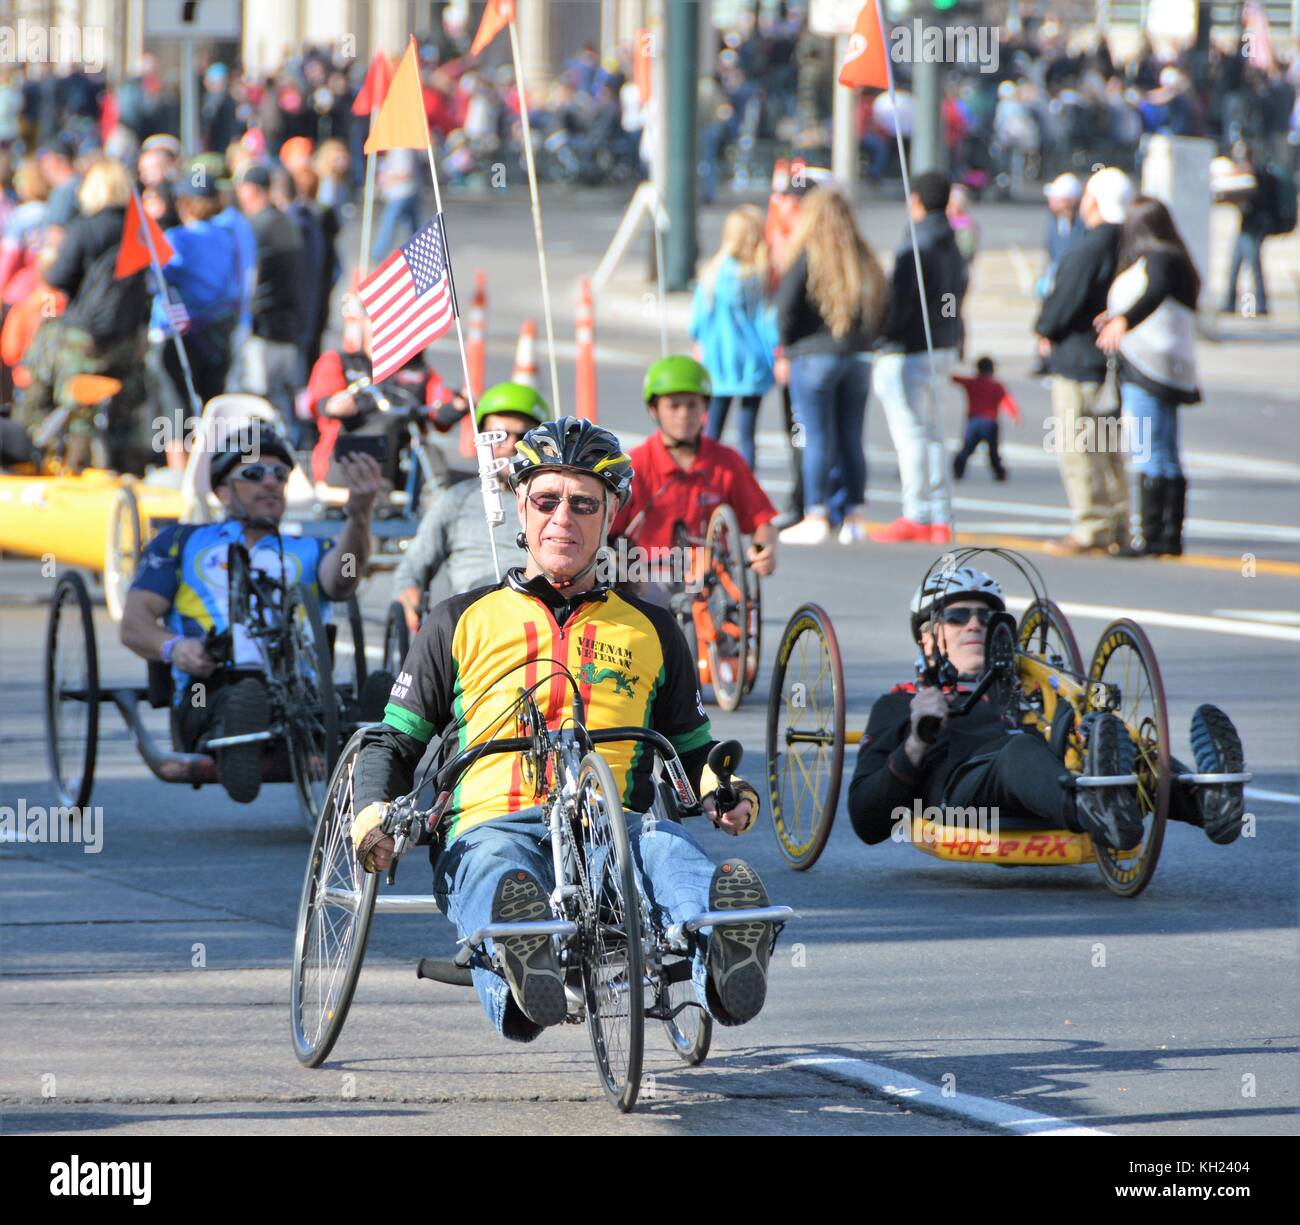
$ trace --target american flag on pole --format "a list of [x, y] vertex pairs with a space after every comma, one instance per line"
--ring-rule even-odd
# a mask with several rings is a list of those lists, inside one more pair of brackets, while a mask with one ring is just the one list
[[419, 231], [358, 286], [358, 293], [372, 325], [372, 381], [378, 383], [388, 378], [451, 326], [456, 315], [442, 222], [440, 215]]

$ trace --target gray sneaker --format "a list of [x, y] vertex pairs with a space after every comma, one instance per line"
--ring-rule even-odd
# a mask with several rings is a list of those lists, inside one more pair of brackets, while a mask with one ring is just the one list
[[[1076, 814], [1083, 831], [1094, 839], [1115, 850], [1128, 850], [1140, 845], [1144, 832], [1143, 819], [1135, 785], [1112, 787], [1076, 788]], [[1136, 747], [1121, 720], [1113, 714], [1104, 712], [1086, 716], [1082, 725], [1087, 741], [1085, 773], [1091, 777], [1135, 774], [1137, 761]]]
[[[535, 1025], [546, 1027], [560, 1023], [567, 1016], [567, 1003], [562, 971], [550, 936], [538, 934], [497, 939], [495, 944], [503, 963], [504, 974], [516, 1004]], [[515, 923], [545, 920], [551, 917], [546, 891], [532, 874], [517, 868], [502, 875], [495, 892], [492, 909], [492, 923]]]
[[[1197, 708], [1192, 717], [1190, 734], [1198, 773], [1238, 773], [1244, 770], [1244, 753], [1240, 737], [1234, 725], [1225, 712], [1213, 705], [1205, 704]], [[1216, 844], [1229, 844], [1240, 836], [1244, 813], [1244, 783], [1225, 783], [1221, 784], [1197, 784], [1196, 794], [1206, 834]]]
[[[772, 922], [749, 921], [740, 923], [715, 925], [709, 941], [708, 960], [709, 980], [722, 1010], [731, 1021], [738, 1024], [752, 1020], [762, 1008], [766, 996], [768, 964], [772, 941]], [[743, 860], [726, 860], [716, 869], [710, 885], [709, 910], [720, 911], [767, 907], [771, 903], [759, 875]]]

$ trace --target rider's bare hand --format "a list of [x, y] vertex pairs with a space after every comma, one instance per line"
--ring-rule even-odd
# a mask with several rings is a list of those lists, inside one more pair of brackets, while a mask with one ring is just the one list
[[326, 403], [324, 409], [326, 416], [340, 418], [356, 415], [358, 408], [356, 400], [350, 392], [344, 391], [334, 394]]
[[751, 545], [747, 552], [747, 560], [756, 573], [765, 577], [769, 576], [774, 572], [775, 564], [775, 551], [769, 546], [760, 550], [756, 545]]
[[207, 653], [200, 639], [186, 637], [176, 643], [172, 653], [172, 662], [181, 671], [191, 676], [205, 678], [215, 670], [216, 664]]
[[716, 803], [711, 795], [704, 800], [705, 812], [717, 827], [732, 836], [738, 836], [746, 831], [755, 819], [750, 799], [742, 798], [736, 806], [720, 816], [716, 812]]
[[370, 851], [370, 863], [376, 873], [386, 870], [392, 863], [395, 843], [393, 836], [385, 836], [374, 844]]
[[406, 623], [409, 631], [413, 634], [417, 632], [419, 627], [419, 612], [420, 588], [411, 586], [398, 590], [396, 598], [404, 611]]
[[338, 456], [339, 469], [345, 486], [349, 489], [348, 510], [369, 514], [375, 500], [382, 488], [383, 482], [382, 468], [373, 457], [363, 452], [356, 452]]

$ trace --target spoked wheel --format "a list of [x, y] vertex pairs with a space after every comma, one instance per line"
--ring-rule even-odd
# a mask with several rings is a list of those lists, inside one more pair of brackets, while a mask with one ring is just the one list
[[354, 857], [352, 838], [354, 772], [360, 745], [360, 732], [349, 741], [332, 776], [320, 820], [315, 831], [301, 896], [296, 930], [291, 999], [291, 1025], [296, 1056], [304, 1066], [318, 1067], [328, 1056], [344, 1024], [363, 962], [380, 874], [364, 872]]
[[985, 667], [994, 671], [995, 677], [988, 691], [989, 700], [994, 709], [1004, 714], [1018, 714], [1015, 708], [1018, 685], [1016, 654], [1016, 629], [1014, 620], [1007, 614], [995, 614], [988, 628], [985, 651]]
[[716, 702], [724, 711], [733, 711], [739, 706], [745, 691], [746, 669], [749, 659], [749, 597], [745, 576], [744, 543], [734, 511], [725, 504], [716, 508], [710, 519], [706, 535], [705, 555], [708, 560], [704, 578], [713, 638], [706, 646], [710, 676]]
[[[1171, 780], [1167, 707], [1161, 677], [1152, 646], [1141, 627], [1127, 618], [1115, 621], [1103, 631], [1088, 670], [1089, 679], [1110, 687], [1100, 692], [1094, 684], [1089, 695], [1090, 709], [1111, 708], [1124, 722], [1137, 747], [1138, 796], [1144, 819], [1144, 838], [1136, 848], [1119, 852], [1095, 843], [1095, 856], [1103, 879], [1112, 892], [1129, 898], [1137, 895], [1147, 886], [1154, 872], [1161, 849], [1167, 818]], [[1113, 704], [1118, 690], [1118, 705]]]
[[805, 871], [816, 862], [829, 836], [838, 803], [845, 744], [845, 689], [842, 662], [834, 629], [826, 612], [814, 603], [800, 607], [787, 624], [779, 644], [768, 699], [767, 734], [767, 765], [771, 819], [778, 846], [792, 868]]
[[1073, 632], [1065, 615], [1051, 599], [1034, 599], [1022, 614], [1017, 631], [1017, 644], [1021, 652], [1051, 665], [1081, 676], [1084, 670], [1083, 658]]
[[578, 834], [588, 888], [581, 899], [582, 974], [591, 1043], [606, 1094], [621, 1111], [631, 1111], [640, 1089], [646, 1000], [640, 902], [627, 827], [617, 787], [607, 763], [594, 751], [582, 759], [578, 781]]
[[746, 696], [751, 692], [757, 680], [761, 664], [761, 580], [759, 574], [747, 565], [744, 570], [748, 597], [749, 631], [747, 646], [747, 660], [743, 692]]
[[410, 634], [405, 617], [405, 611], [400, 603], [394, 601], [390, 604], [386, 620], [383, 648], [382, 668], [394, 677], [399, 675], [410, 646]]
[[142, 543], [142, 529], [138, 501], [131, 481], [125, 479], [114, 495], [109, 514], [103, 575], [103, 583], [106, 606], [111, 619], [116, 623], [122, 620], [127, 592], [134, 578], [138, 566]]
[[47, 752], [51, 774], [60, 803], [66, 807], [86, 808], [91, 794], [97, 751], [99, 704], [97, 654], [92, 609], [84, 581], [78, 573], [69, 570], [59, 578], [50, 605], [45, 648], [45, 693]]
[[300, 586], [289, 593], [284, 611], [288, 630], [284, 655], [286, 706], [283, 712], [290, 762], [301, 815], [309, 831], [316, 829], [339, 748], [339, 713], [327, 638], [315, 599]]
[[704, 1060], [710, 1050], [712, 1031], [712, 1018], [699, 1005], [690, 977], [682, 981], [670, 983], [662, 991], [662, 1001], [669, 1011], [680, 1009], [673, 1017], [664, 1022], [674, 1052], [688, 1065], [695, 1066]]

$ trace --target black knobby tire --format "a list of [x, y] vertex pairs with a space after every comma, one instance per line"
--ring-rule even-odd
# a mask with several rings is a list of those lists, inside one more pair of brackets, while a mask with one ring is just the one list
[[606, 1096], [623, 1112], [631, 1111], [639, 1092], [643, 1052], [646, 1002], [641, 905], [628, 831], [619, 794], [608, 764], [594, 751], [583, 758], [578, 775], [578, 837], [590, 892], [583, 898], [580, 939], [582, 976], [591, 1044]]
[[990, 625], [985, 648], [985, 666], [995, 671], [995, 677], [988, 691], [989, 702], [1000, 714], [1017, 716], [1018, 682], [1016, 655], [1016, 632], [1014, 623], [1007, 614], [999, 614]]
[[845, 746], [845, 684], [839, 646], [830, 618], [820, 606], [809, 603], [798, 608], [787, 624], [779, 641], [768, 698], [766, 746], [770, 814], [774, 835], [782, 855], [796, 871], [811, 868], [822, 852], [829, 837], [837, 810]]
[[[1137, 848], [1120, 852], [1094, 842], [1097, 866], [1108, 888], [1119, 896], [1136, 897], [1149, 883], [1160, 856], [1168, 813], [1171, 783], [1168, 718], [1163, 684], [1153, 648], [1139, 624], [1124, 617], [1107, 626], [1100, 637], [1088, 670], [1089, 680], [1119, 687], [1121, 699], [1117, 714], [1123, 721], [1137, 744], [1138, 794], [1144, 820], [1144, 838]], [[1101, 693], [1090, 686], [1089, 708], [1102, 708]]]
[[385, 626], [381, 668], [395, 677], [399, 676], [410, 647], [411, 635], [405, 619], [405, 611], [400, 603], [393, 601], [389, 606]]
[[302, 1065], [316, 1068], [327, 1058], [345, 1022], [363, 962], [380, 875], [362, 871], [355, 858], [351, 835], [353, 812], [352, 781], [362, 733], [356, 733], [346, 746], [331, 777], [323, 810], [314, 835], [300, 899], [295, 938], [291, 990], [291, 1024], [295, 1053]]
[[97, 652], [92, 608], [83, 578], [73, 570], [60, 576], [51, 599], [45, 645], [44, 677], [47, 754], [52, 779], [61, 805], [85, 809], [92, 793], [97, 750], [99, 717]]
[[[369, 670], [366, 654], [364, 624], [358, 598], [355, 593], [349, 596], [345, 604], [347, 633], [336, 639], [335, 656], [336, 670], [351, 689], [350, 697], [355, 701], [359, 701], [364, 689]], [[344, 653], [344, 659], [339, 658], [340, 645]]]
[[331, 774], [337, 761], [340, 744], [340, 717], [327, 636], [315, 599], [306, 588], [301, 586], [289, 592], [284, 613], [286, 620], [286, 648], [282, 657], [287, 705], [283, 713], [291, 769], [301, 816], [309, 832], [316, 829]]
[[1017, 629], [1017, 645], [1021, 652], [1078, 676], [1084, 673], [1083, 657], [1072, 629], [1065, 615], [1053, 601], [1047, 598], [1033, 600], [1022, 615]]
[[706, 592], [715, 638], [706, 648], [711, 682], [716, 703], [722, 710], [730, 712], [738, 708], [744, 696], [749, 634], [749, 607], [743, 539], [735, 513], [730, 506], [723, 504], [715, 509], [710, 518], [706, 534]]

